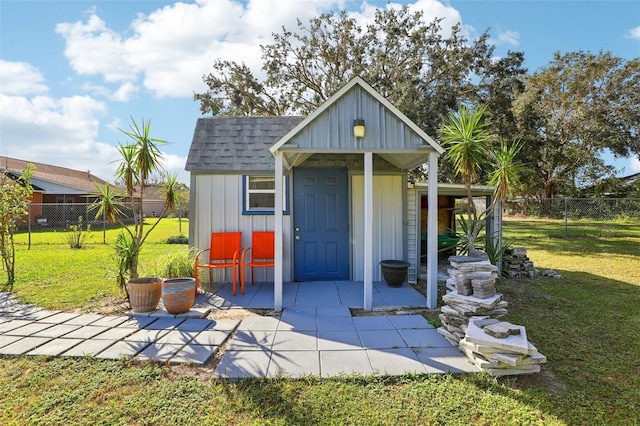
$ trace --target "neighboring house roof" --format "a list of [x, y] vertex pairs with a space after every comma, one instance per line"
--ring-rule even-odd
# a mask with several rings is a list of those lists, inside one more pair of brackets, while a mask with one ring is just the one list
[[96, 192], [96, 184], [101, 186], [105, 184], [104, 180], [94, 175], [87, 171], [82, 171], [30, 161], [11, 158], [4, 156], [0, 156], [0, 171], [6, 171], [15, 176], [19, 176], [26, 168], [28, 164], [33, 164], [35, 168], [32, 179], [32, 184], [35, 191], [41, 191], [52, 194], [84, 194]]
[[274, 161], [269, 149], [279, 139], [302, 121], [305, 117], [295, 116], [241, 117], [203, 117], [198, 119], [188, 156], [185, 169], [190, 172], [207, 171], [259, 171], [274, 170]]

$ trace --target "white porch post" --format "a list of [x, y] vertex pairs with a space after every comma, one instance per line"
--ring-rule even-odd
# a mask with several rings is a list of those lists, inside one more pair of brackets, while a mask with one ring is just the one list
[[428, 308], [433, 309], [437, 307], [437, 293], [438, 253], [438, 214], [437, 183], [438, 175], [437, 170], [438, 153], [434, 151], [429, 153], [428, 164], [428, 206], [427, 229], [427, 242], [426, 246], [427, 256], [427, 298], [426, 300]]
[[279, 313], [282, 309], [283, 289], [283, 200], [283, 154], [278, 151], [274, 154], [275, 158], [275, 205], [274, 214], [275, 250], [274, 283], [274, 310]]
[[373, 167], [372, 152], [365, 152], [364, 155], [364, 309], [368, 311], [372, 311], [373, 293], [373, 283], [372, 279], [373, 273], [373, 205]]

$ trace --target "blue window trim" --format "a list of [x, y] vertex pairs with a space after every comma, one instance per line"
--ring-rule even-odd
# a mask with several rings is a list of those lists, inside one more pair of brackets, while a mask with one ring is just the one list
[[[273, 209], [256, 210], [256, 209], [249, 210], [246, 205], [247, 197], [247, 185], [248, 177], [253, 176], [259, 176], [257, 175], [242, 175], [242, 215], [274, 215], [275, 213]], [[284, 188], [284, 200], [285, 208], [283, 211], [284, 216], [290, 214], [289, 204], [290, 206], [289, 195], [289, 175], [285, 175]]]

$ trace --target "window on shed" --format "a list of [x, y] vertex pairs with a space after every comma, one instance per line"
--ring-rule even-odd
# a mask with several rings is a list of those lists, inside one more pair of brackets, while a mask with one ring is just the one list
[[[243, 214], [273, 214], [275, 203], [275, 176], [244, 176], [243, 185]], [[287, 184], [288, 180], [287, 176], [283, 176], [283, 183], [284, 192], [283, 201], [283, 212], [288, 215], [288, 188]]]

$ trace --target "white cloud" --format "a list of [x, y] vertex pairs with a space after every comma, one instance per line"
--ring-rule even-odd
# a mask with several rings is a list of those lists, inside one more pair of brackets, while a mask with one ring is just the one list
[[8, 95], [25, 95], [46, 94], [49, 90], [44, 78], [40, 71], [31, 65], [23, 62], [15, 62], [5, 61], [0, 59], [0, 93]]
[[193, 3], [176, 3], [157, 10], [147, 15], [139, 15], [131, 24], [128, 37], [114, 31], [94, 13], [85, 22], [59, 23], [55, 30], [64, 37], [66, 43], [65, 54], [74, 70], [80, 75], [99, 75], [107, 82], [130, 82], [118, 94], [123, 95], [132, 93], [133, 84], [141, 77], [145, 88], [159, 97], [189, 97], [196, 91], [205, 90], [202, 75], [210, 72], [214, 59], [221, 58], [244, 62], [255, 71], [260, 69], [260, 43], [270, 39], [272, 33], [280, 31], [282, 25], [294, 29], [298, 18], [304, 22], [312, 17], [343, 4], [337, 0], [317, 0], [307, 1], [251, 0], [244, 6], [239, 2], [228, 0], [200, 0]]
[[105, 112], [105, 105], [87, 96], [76, 96], [56, 99], [48, 96], [36, 96], [31, 98], [0, 94], [0, 111], [1, 123], [0, 130], [0, 154], [15, 158], [67, 167], [79, 170], [90, 170], [95, 174], [105, 179], [111, 179], [115, 167], [110, 162], [118, 157], [113, 145], [96, 141], [100, 122], [97, 117]]
[[518, 46], [519, 42], [520, 36], [518, 31], [506, 30], [508, 31], [503, 31], [498, 34], [498, 44], [506, 44], [504, 43], [514, 46]]
[[640, 26], [639, 26], [629, 30], [625, 36], [625, 37], [630, 38], [636, 39], [640, 39]]
[[640, 172], [640, 157], [636, 156], [632, 157], [629, 161], [629, 168], [632, 173], [636, 173]]

